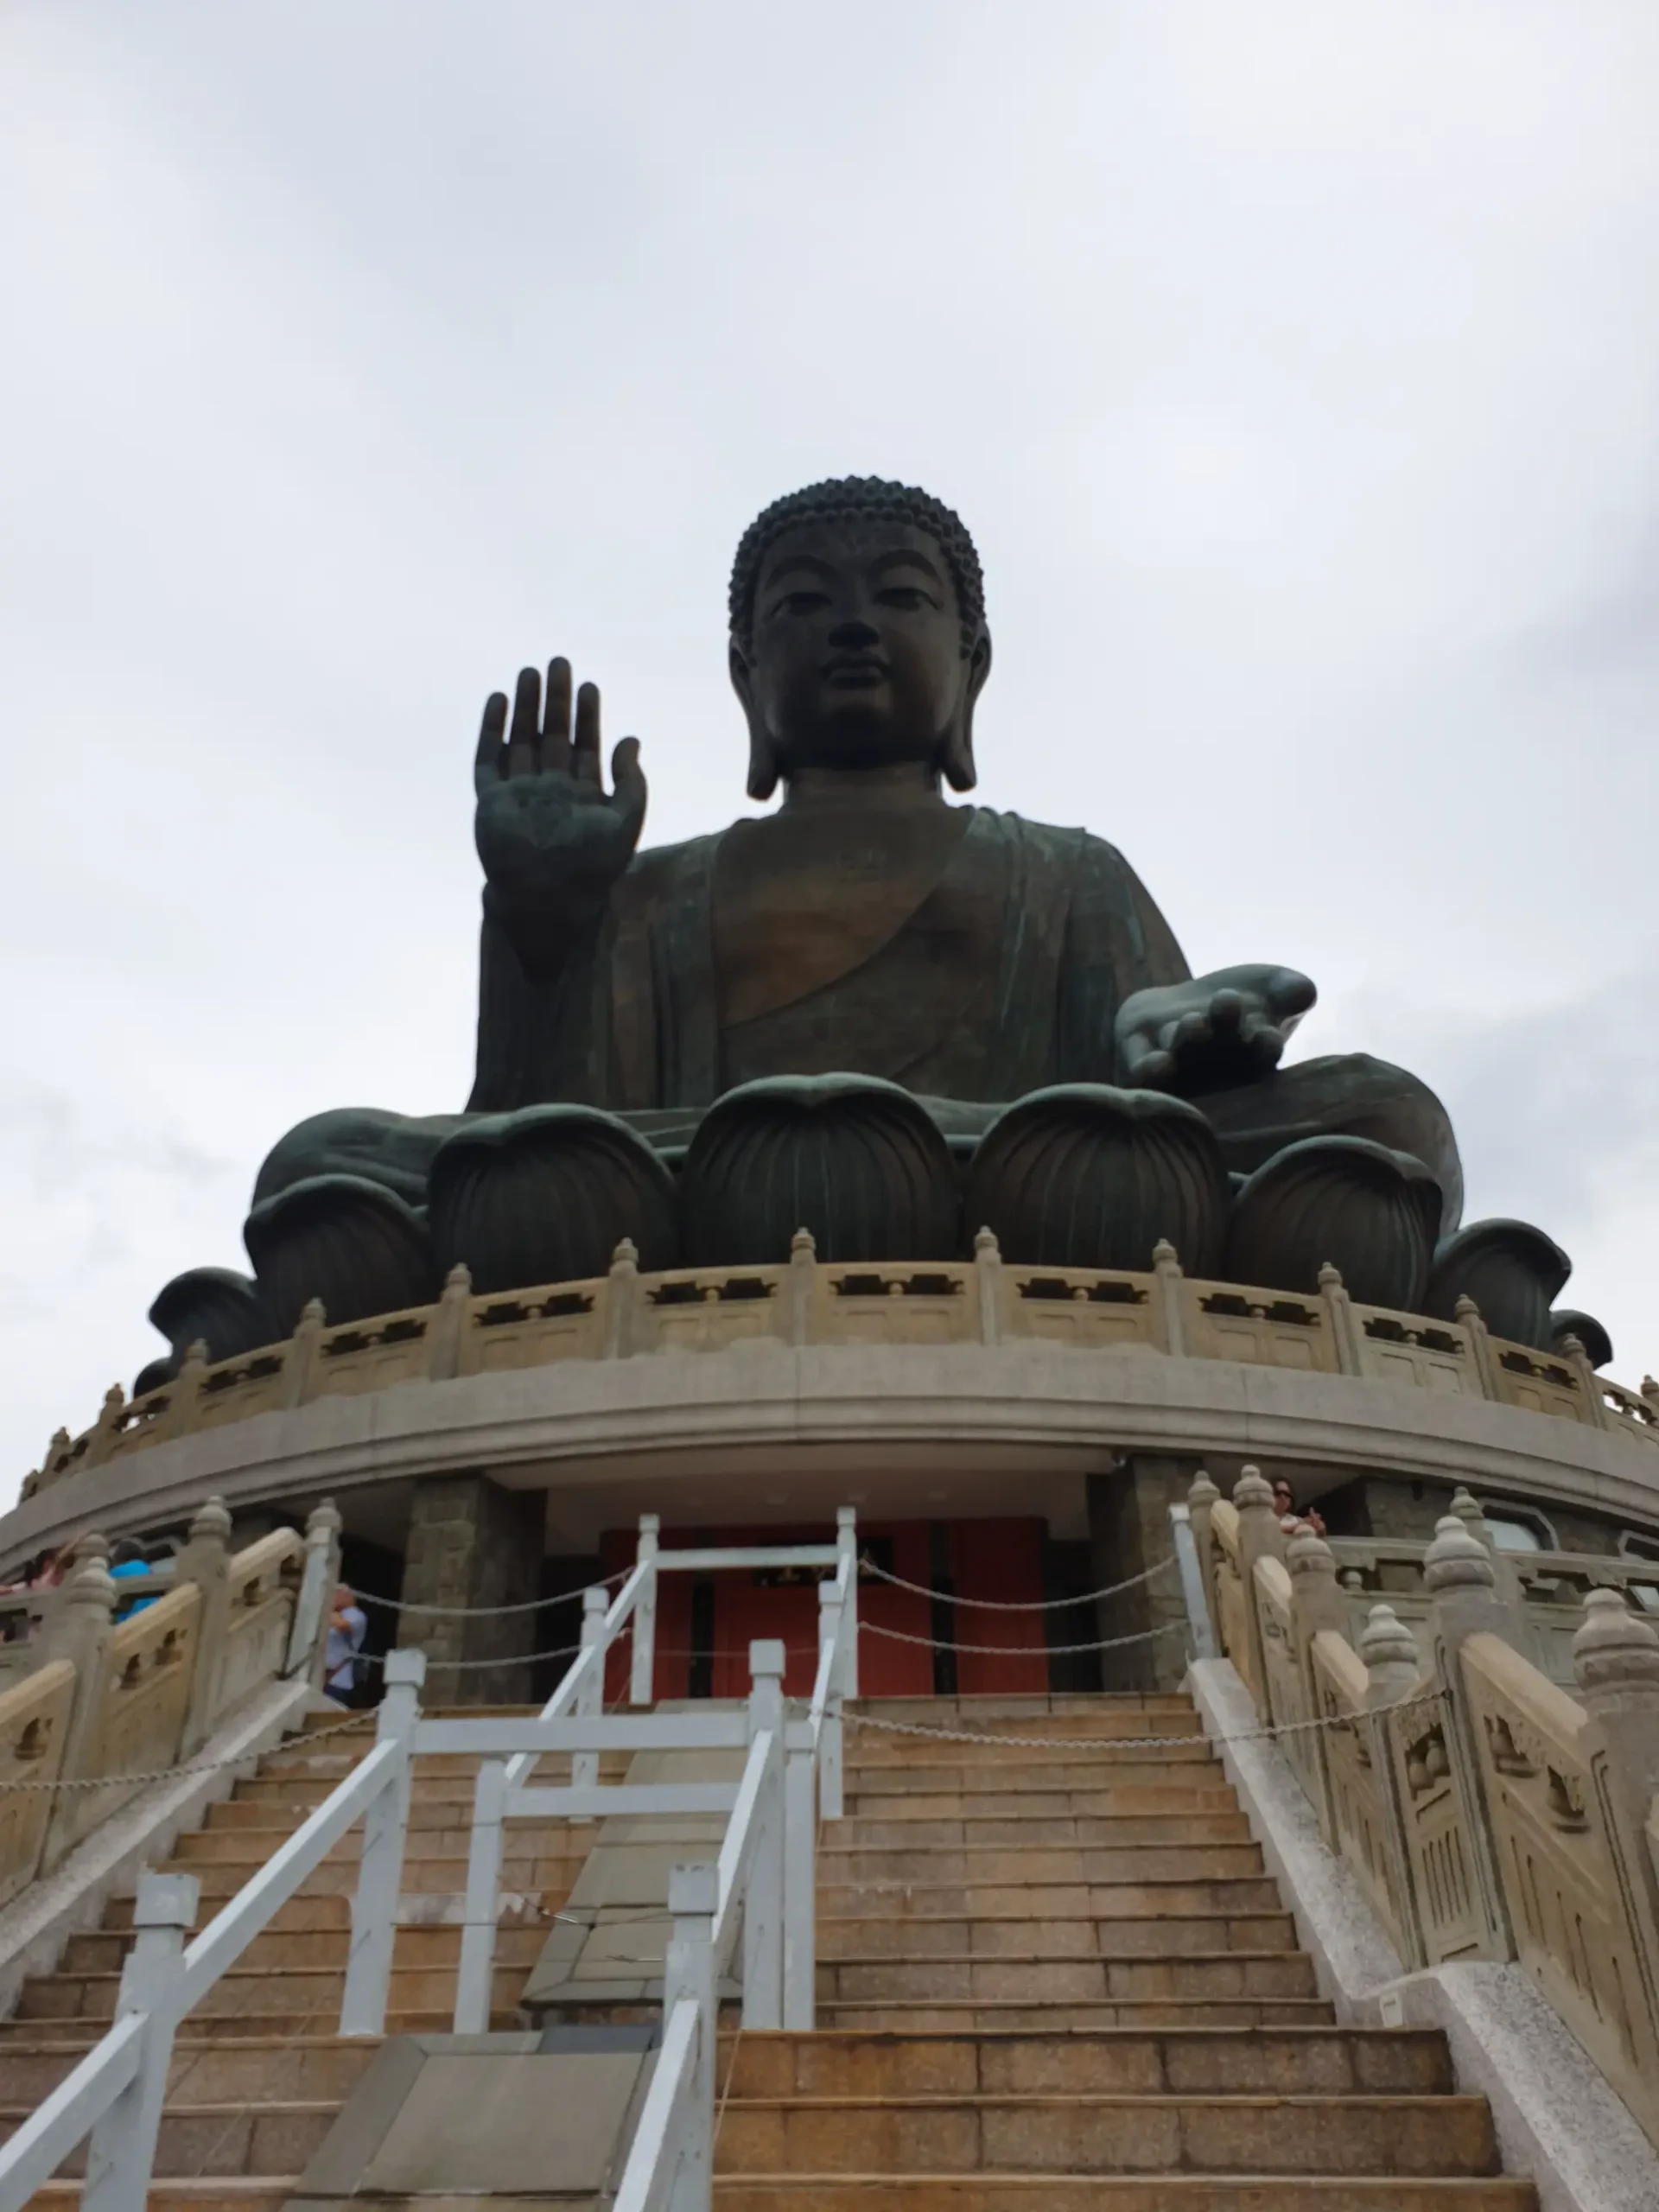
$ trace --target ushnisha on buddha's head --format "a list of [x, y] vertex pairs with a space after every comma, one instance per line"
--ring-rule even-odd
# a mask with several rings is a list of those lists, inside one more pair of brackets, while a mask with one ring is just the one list
[[751, 731], [749, 793], [760, 799], [807, 770], [867, 771], [909, 764], [963, 791], [973, 788], [972, 712], [992, 661], [979, 562], [971, 540], [957, 514], [924, 491], [875, 479], [848, 478], [814, 485], [773, 502], [748, 529], [738, 548], [730, 588], [730, 671]]

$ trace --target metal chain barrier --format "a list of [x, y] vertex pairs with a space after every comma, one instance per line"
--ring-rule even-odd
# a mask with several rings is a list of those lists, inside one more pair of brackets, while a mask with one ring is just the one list
[[[1121, 1582], [1096, 1590], [1063, 1599], [1027, 1601], [1001, 1601], [966, 1597], [955, 1592], [947, 1592], [909, 1581], [879, 1567], [868, 1555], [861, 1555], [861, 1571], [888, 1585], [929, 1598], [946, 1599], [953, 1606], [1004, 1612], [1056, 1611], [1107, 1599], [1148, 1582], [1176, 1564], [1176, 1554], [1172, 1551], [1144, 1571]], [[1077, 1646], [1066, 1648], [1081, 1649], [1094, 1647]]]
[[1030, 1647], [977, 1645], [913, 1635], [860, 1618], [860, 1634], [869, 1634], [912, 1645], [972, 1656], [1046, 1656], [1105, 1650], [1147, 1642], [1167, 1633], [1190, 1631], [1190, 1624], [1183, 1616], [1145, 1630], [1111, 1638], [1058, 1645], [1046, 1643]]
[[[16, 1777], [0, 1780], [0, 1796], [8, 1793], [67, 1792], [137, 1785], [147, 1786], [174, 1780], [208, 1776], [238, 1767], [267, 1755], [265, 1751], [249, 1749], [211, 1761], [192, 1763], [156, 1771], [118, 1774], [97, 1777], [41, 1780]], [[269, 1751], [302, 1751], [334, 1737], [375, 1725], [378, 1715], [372, 1710], [353, 1713], [347, 1719], [267, 1746]]]
[[442, 1618], [500, 1618], [538, 1611], [558, 1605], [580, 1603], [586, 1587], [609, 1587], [620, 1585], [636, 1570], [633, 1563], [608, 1575], [596, 1578], [579, 1589], [502, 1606], [454, 1607], [397, 1599], [353, 1589], [353, 1595], [359, 1602], [396, 1612], [422, 1614]]
[[1360, 1721], [1440, 1703], [1446, 1693], [1438, 1688], [1357, 1713], [1324, 1715], [1306, 1720], [1270, 1725], [1230, 1735], [1206, 1735], [1201, 1729], [1181, 1735], [1086, 1738], [1032, 1737], [943, 1727], [881, 1719], [847, 1705], [842, 1715], [847, 1726], [890, 1734], [943, 1741], [1045, 1750], [1059, 1749], [1115, 1752], [1123, 1749], [1181, 1749], [1193, 1745], [1225, 1745], [1278, 1739], [1285, 1736], [1326, 1729], [1345, 1729]]

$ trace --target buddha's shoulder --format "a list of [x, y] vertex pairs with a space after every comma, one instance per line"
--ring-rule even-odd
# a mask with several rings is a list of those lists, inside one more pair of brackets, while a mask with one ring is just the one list
[[1036, 822], [1016, 813], [975, 807], [972, 835], [1020, 849], [1028, 862], [1082, 874], [1127, 872], [1128, 865], [1117, 847], [1082, 826], [1070, 827]]

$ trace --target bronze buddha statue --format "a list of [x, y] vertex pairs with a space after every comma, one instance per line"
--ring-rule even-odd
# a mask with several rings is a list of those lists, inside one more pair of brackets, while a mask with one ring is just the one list
[[[628, 1209], [644, 1206], [663, 1262], [679, 1256], [673, 1169], [699, 1173], [699, 1129], [746, 1126], [734, 1094], [773, 1121], [826, 1100], [856, 1121], [862, 1096], [886, 1135], [860, 1140], [876, 1190], [973, 1170], [980, 1141], [1038, 1093], [1034, 1128], [1067, 1121], [1096, 1149], [1157, 1126], [1188, 1155], [1189, 1199], [1218, 1222], [1199, 1236], [1216, 1263], [1233, 1190], [1261, 1181], [1246, 1262], [1291, 1240], [1279, 1272], [1306, 1278], [1325, 1236], [1351, 1259], [1380, 1205], [1414, 1255], [1378, 1280], [1425, 1296], [1431, 1255], [1459, 1230], [1463, 1179], [1450, 1120], [1432, 1090], [1406, 1071], [1356, 1055], [1280, 1065], [1287, 1037], [1315, 1000], [1313, 983], [1287, 967], [1241, 964], [1194, 979], [1161, 913], [1116, 848], [1095, 836], [950, 801], [975, 786], [974, 710], [992, 663], [979, 560], [959, 518], [928, 493], [873, 479], [823, 482], [775, 502], [744, 534], [731, 576], [729, 671], [749, 727], [749, 796], [785, 795], [779, 809], [677, 846], [639, 850], [647, 794], [637, 741], [625, 738], [602, 779], [600, 694], [558, 659], [486, 702], [476, 760], [476, 843], [485, 875], [476, 1076], [467, 1114], [423, 1118], [348, 1109], [308, 1120], [278, 1142], [258, 1174], [249, 1246], [290, 1306], [304, 1274], [260, 1255], [331, 1223], [334, 1246], [380, 1193], [410, 1216], [372, 1295], [416, 1269], [429, 1196], [435, 1264], [477, 1258], [454, 1220], [456, 1174], [470, 1192], [520, 1144], [546, 1157], [575, 1147], [564, 1183], [518, 1180], [496, 1215], [588, 1208], [592, 1240], [636, 1230]], [[1074, 1171], [1031, 1165], [1028, 1140], [1017, 1173], [1071, 1223], [1067, 1259], [1128, 1265], [1109, 1229], [1077, 1230], [1077, 1193], [1048, 1186]], [[1160, 1168], [1140, 1159], [1135, 1257], [1158, 1222]], [[867, 1207], [863, 1229], [808, 1224], [843, 1257], [885, 1233]], [[965, 1250], [976, 1228], [952, 1185], [950, 1241]], [[741, 1146], [721, 1170], [739, 1193], [747, 1177]], [[1538, 1237], [1534, 1276], [1547, 1281], [1554, 1248]], [[534, 1236], [493, 1274], [531, 1265]], [[778, 1205], [807, 1205], [799, 1171]]]

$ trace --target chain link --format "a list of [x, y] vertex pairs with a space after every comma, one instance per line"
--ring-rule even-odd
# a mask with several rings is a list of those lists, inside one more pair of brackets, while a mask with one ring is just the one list
[[[1066, 1599], [1028, 1601], [1001, 1601], [972, 1598], [916, 1584], [880, 1567], [868, 1555], [861, 1556], [861, 1570], [887, 1584], [916, 1594], [945, 1599], [956, 1607], [1012, 1613], [1059, 1611], [1107, 1599], [1150, 1581], [1176, 1563], [1176, 1554], [1170, 1553], [1141, 1573], [1116, 1584]], [[1096, 1647], [1080, 1646], [1054, 1648], [1080, 1649]]]
[[[98, 1777], [60, 1777], [48, 1781], [12, 1777], [0, 1781], [0, 1793], [54, 1793], [98, 1789], [135, 1785], [146, 1786], [179, 1779], [208, 1776], [234, 1768], [266, 1755], [259, 1751], [247, 1750], [211, 1761], [190, 1763], [156, 1771], [118, 1774]], [[377, 1714], [372, 1711], [352, 1714], [349, 1719], [267, 1747], [273, 1751], [306, 1751], [317, 1743], [376, 1723]]]
[[1167, 1633], [1189, 1630], [1189, 1624], [1183, 1616], [1145, 1630], [1115, 1637], [1084, 1643], [1029, 1646], [982, 1646], [913, 1635], [860, 1618], [860, 1631], [912, 1645], [972, 1656], [1042, 1657], [1110, 1649], [1147, 1642]]

